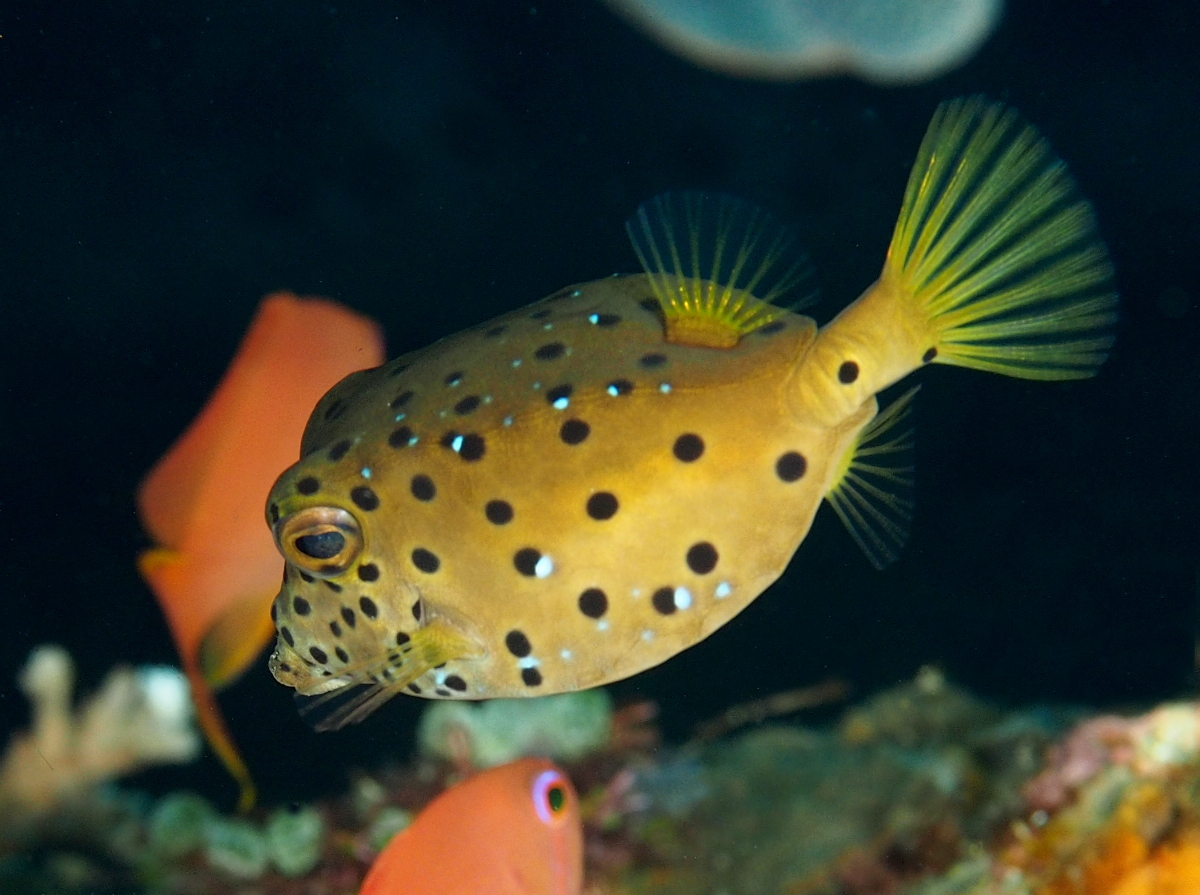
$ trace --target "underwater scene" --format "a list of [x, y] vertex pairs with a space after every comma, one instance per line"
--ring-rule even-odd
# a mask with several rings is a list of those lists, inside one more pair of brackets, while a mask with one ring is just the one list
[[395, 0], [346, 3], [98, 0], [0, 6], [0, 164], [3, 170], [4, 485], [0, 507], [10, 558], [0, 666], [0, 895], [1200, 895], [1200, 117], [1200, 5], [1109, 0]]

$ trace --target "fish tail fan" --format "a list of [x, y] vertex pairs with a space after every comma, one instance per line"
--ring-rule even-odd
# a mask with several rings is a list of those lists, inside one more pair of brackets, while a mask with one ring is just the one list
[[913, 517], [915, 484], [914, 465], [915, 438], [911, 417], [913, 400], [919, 388], [913, 388], [891, 404], [863, 429], [841, 460], [826, 498], [847, 529], [874, 566], [881, 570], [897, 559], [908, 538]]
[[1046, 141], [1013, 110], [979, 97], [952, 100], [939, 106], [924, 137], [906, 191], [880, 282], [917, 306], [930, 338], [923, 360], [979, 369], [1027, 379], [1056, 380], [1093, 376], [1113, 345], [1117, 303], [1112, 269], [1091, 209]]
[[758, 208], [729, 196], [690, 192], [662, 194], [642, 204], [626, 224], [626, 230], [663, 315], [668, 342], [714, 348], [733, 348], [743, 336], [770, 323], [788, 309], [794, 310], [815, 298], [813, 268], [791, 233]]

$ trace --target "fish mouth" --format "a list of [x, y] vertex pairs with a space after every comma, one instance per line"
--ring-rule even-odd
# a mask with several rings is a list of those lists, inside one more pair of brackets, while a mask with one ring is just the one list
[[330, 506], [311, 506], [282, 517], [271, 527], [277, 548], [289, 564], [316, 578], [330, 578], [343, 574], [360, 554], [364, 545], [362, 529], [357, 519], [344, 508]]

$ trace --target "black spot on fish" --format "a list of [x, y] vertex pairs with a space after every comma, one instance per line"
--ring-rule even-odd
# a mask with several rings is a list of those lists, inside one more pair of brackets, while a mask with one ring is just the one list
[[544, 319], [550, 316], [552, 312], [550, 309], [541, 309], [529, 315], [531, 319], [539, 320]]
[[577, 445], [586, 440], [590, 433], [590, 427], [586, 422], [576, 419], [572, 419], [564, 422], [560, 429], [560, 437], [563, 442], [569, 445]]
[[609, 313], [602, 313], [591, 316], [589, 319], [593, 324], [603, 327], [611, 327], [617, 325], [621, 319], [618, 315]]
[[342, 399], [337, 399], [327, 408], [324, 414], [324, 420], [329, 421], [334, 420], [341, 416], [345, 409], [345, 403]]
[[299, 480], [296, 484], [296, 491], [302, 495], [308, 496], [316, 493], [320, 488], [319, 481], [313, 477], [306, 477]]
[[376, 604], [368, 597], [362, 596], [359, 600], [359, 607], [363, 614], [369, 619], [374, 620], [377, 616], [378, 610]]
[[481, 398], [476, 395], [470, 395], [457, 402], [454, 406], [455, 413], [461, 416], [470, 414], [480, 406], [481, 402]]
[[674, 589], [671, 587], [663, 587], [656, 590], [652, 596], [651, 600], [653, 606], [660, 614], [667, 615], [673, 614], [676, 610], [674, 598]]
[[639, 365], [646, 369], [655, 369], [661, 367], [666, 364], [668, 360], [667, 356], [661, 353], [654, 352], [643, 355], [639, 360]]
[[487, 503], [485, 507], [485, 515], [488, 521], [496, 525], [502, 525], [506, 524], [512, 520], [514, 516], [514, 512], [512, 506], [508, 502], [501, 500], [492, 500]]
[[390, 379], [398, 376], [407, 371], [412, 364], [406, 363], [402, 364], [397, 364], [390, 369], [387, 374]]
[[843, 384], [851, 384], [858, 378], [859, 372], [859, 368], [857, 363], [848, 359], [842, 363], [839, 368], [837, 374], [839, 382]]
[[426, 502], [433, 500], [436, 495], [436, 487], [429, 476], [422, 474], [418, 474], [413, 477], [410, 484], [411, 493], [419, 500]]
[[422, 617], [423, 611], [421, 600], [417, 600], [411, 607], [411, 613], [415, 621], [420, 622]]
[[279, 632], [281, 637], [289, 647], [295, 647], [295, 642], [293, 636], [288, 627], [284, 626], [279, 628]]
[[339, 623], [335, 620], [330, 622], [329, 626], [332, 634], [336, 637], [341, 637], [343, 632], [341, 627]]
[[645, 310], [658, 316], [661, 312], [661, 307], [656, 298], [646, 298], [639, 301], [639, 305]]
[[414, 694], [419, 695], [422, 693], [422, 689], [418, 685], [414, 683], [410, 683], [407, 688]]
[[686, 433], [678, 437], [675, 441], [673, 447], [674, 456], [682, 462], [694, 462], [701, 457], [705, 449], [705, 444], [699, 436], [693, 433]]
[[436, 573], [440, 566], [440, 561], [436, 555], [427, 549], [418, 547], [413, 550], [411, 554], [411, 558], [414, 565], [419, 570], [428, 574]]
[[347, 606], [343, 606], [341, 609], [341, 615], [345, 623], [352, 629], [356, 626], [356, 617], [353, 609]]
[[446, 386], [451, 387], [459, 385], [462, 381], [464, 375], [462, 371], [454, 371], [446, 376], [444, 380]]
[[807, 465], [805, 457], [798, 452], [790, 451], [780, 456], [776, 462], [776, 474], [782, 481], [790, 483], [798, 480], [805, 474]]
[[521, 574], [532, 578], [536, 573], [536, 567], [542, 556], [540, 552], [532, 548], [522, 548], [515, 553], [514, 558], [514, 565]]
[[439, 696], [448, 697], [452, 694], [447, 690], [439, 687], [435, 689], [435, 693]]
[[786, 322], [782, 320], [775, 320], [757, 329], [757, 334], [764, 336], [776, 334], [786, 328]]
[[414, 435], [413, 430], [409, 427], [404, 425], [397, 428], [389, 435], [388, 442], [389, 446], [397, 449], [407, 447], [410, 443]]
[[522, 631], [514, 629], [509, 631], [506, 635], [505, 640], [506, 647], [512, 655], [518, 658], [523, 658], [528, 656], [532, 651], [532, 646], [528, 638]]
[[409, 634], [401, 631], [396, 634], [396, 642], [397, 646], [402, 646], [410, 642], [411, 638]]
[[329, 580], [323, 580], [322, 583], [330, 590], [335, 593], [341, 593], [342, 589], [341, 585]]
[[374, 511], [379, 505], [379, 500], [373, 490], [366, 486], [358, 486], [351, 490], [350, 495], [353, 502], [361, 509], [365, 511]]
[[542, 682], [542, 676], [540, 672], [537, 668], [526, 668], [521, 670], [521, 677], [524, 684], [531, 687], [539, 686]]
[[325, 664], [328, 660], [327, 654], [320, 648], [314, 645], [310, 647], [309, 652], [315, 661], [320, 664]]
[[716, 567], [718, 560], [718, 554], [714, 546], [708, 542], [698, 542], [689, 548], [686, 555], [686, 561], [689, 568], [696, 574], [706, 574], [710, 572]]
[[298, 574], [302, 581], [311, 584], [316, 580], [312, 576], [305, 572], [301, 571]]
[[329, 460], [335, 462], [339, 461], [344, 457], [351, 447], [351, 442], [344, 439], [333, 445], [329, 450], [327, 455]]
[[338, 659], [343, 663], [349, 663], [349, 654], [341, 647], [339, 646], [335, 648], [335, 653]]
[[446, 677], [445, 682], [446, 686], [452, 690], [462, 692], [467, 689], [467, 684], [460, 676], [454, 675], [450, 675]]
[[565, 353], [565, 345], [560, 342], [553, 342], [541, 346], [534, 352], [534, 356], [539, 360], [546, 361], [558, 359]]
[[474, 433], [470, 433], [463, 436], [463, 441], [458, 453], [464, 460], [473, 462], [480, 459], [484, 456], [486, 449], [486, 443], [482, 436]]
[[573, 391], [573, 387], [569, 384], [561, 384], [550, 389], [545, 393], [546, 401], [553, 406], [559, 401], [569, 399]]
[[601, 618], [606, 613], [608, 606], [608, 600], [604, 591], [598, 588], [588, 588], [582, 592], [578, 600], [579, 609], [585, 616], [595, 619]]
[[593, 519], [600, 521], [607, 520], [614, 516], [618, 508], [617, 498], [610, 492], [598, 492], [587, 499], [586, 507], [587, 514]]
[[411, 390], [406, 390], [391, 401], [389, 405], [392, 410], [398, 410], [405, 406], [414, 396], [415, 393]]
[[358, 567], [357, 573], [360, 580], [366, 582], [373, 582], [378, 580], [380, 574], [377, 566], [372, 563], [366, 563]]
[[273, 525], [278, 522], [280, 515], [280, 511], [278, 505], [274, 503], [272, 503], [269, 508], [269, 513], [270, 523]]
[[309, 602], [302, 597], [297, 596], [293, 598], [293, 609], [296, 614], [300, 616], [305, 616], [309, 615], [311, 608]]
[[937, 357], [938, 352], [936, 347], [931, 347], [922, 355], [922, 361], [925, 363], [929, 363]]

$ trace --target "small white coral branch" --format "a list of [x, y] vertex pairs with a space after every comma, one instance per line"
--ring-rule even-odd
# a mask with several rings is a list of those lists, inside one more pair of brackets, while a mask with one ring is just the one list
[[74, 670], [70, 655], [61, 647], [50, 645], [35, 649], [17, 681], [33, 707], [31, 730], [13, 735], [0, 768], [0, 808], [27, 815], [47, 812], [59, 803], [78, 797], [100, 783], [155, 764], [187, 762], [197, 757], [202, 745], [194, 726], [187, 681], [178, 670], [165, 667], [149, 667], [135, 670], [123, 665], [112, 670], [99, 688], [78, 711], [73, 710]]

